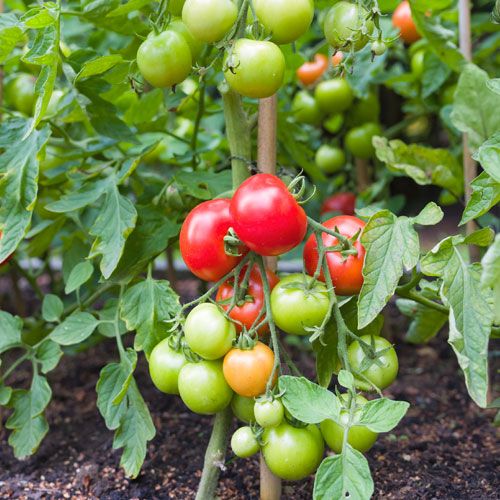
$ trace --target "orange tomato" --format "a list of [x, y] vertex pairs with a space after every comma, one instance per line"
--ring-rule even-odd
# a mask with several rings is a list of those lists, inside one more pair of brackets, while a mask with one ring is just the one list
[[337, 51], [332, 57], [332, 65], [335, 67], [339, 66], [343, 59], [344, 55], [342, 51]]
[[395, 27], [399, 28], [401, 37], [405, 43], [410, 44], [420, 39], [421, 35], [417, 31], [415, 24], [412, 18], [410, 5], [408, 1], [404, 0], [398, 6], [395, 10], [392, 17], [392, 22]]
[[310, 85], [317, 81], [320, 77], [324, 74], [328, 67], [328, 59], [325, 55], [321, 54], [316, 54], [313, 61], [304, 63], [297, 71], [297, 76], [300, 81], [305, 85]]

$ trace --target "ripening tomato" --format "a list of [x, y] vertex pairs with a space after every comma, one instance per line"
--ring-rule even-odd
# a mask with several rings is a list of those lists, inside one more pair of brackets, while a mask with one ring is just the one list
[[338, 193], [329, 197], [325, 199], [321, 207], [321, 215], [332, 212], [338, 212], [343, 215], [347, 215], [351, 216], [355, 214], [356, 198], [355, 194], [348, 192], [343, 193]]
[[231, 441], [231, 447], [234, 454], [240, 458], [246, 458], [250, 457], [258, 452], [260, 447], [258, 442], [251, 427], [245, 426], [241, 427], [234, 432]]
[[246, 423], [251, 423], [255, 422], [254, 409], [255, 402], [254, 398], [249, 398], [241, 396], [235, 393], [231, 401], [231, 407], [235, 416], [240, 420]]
[[342, 78], [336, 78], [320, 82], [315, 90], [315, 97], [320, 109], [326, 113], [334, 114], [344, 111], [350, 107], [354, 99], [354, 95], [348, 82]]
[[298, 78], [302, 84], [307, 86], [311, 85], [317, 81], [325, 72], [328, 68], [328, 58], [323, 54], [319, 53], [314, 56], [314, 60], [311, 62], [306, 62], [298, 68], [296, 73]]
[[340, 148], [331, 146], [324, 144], [317, 151], [315, 157], [315, 162], [320, 170], [327, 174], [332, 174], [336, 173], [341, 170], [345, 165], [346, 160], [344, 151]]
[[238, 39], [234, 45], [231, 54], [231, 59], [227, 58], [225, 62], [226, 68], [224, 74], [228, 84], [232, 89], [244, 96], [254, 98], [264, 98], [269, 97], [276, 93], [283, 83], [285, 71], [285, 58], [279, 47], [271, 42], [246, 39]]
[[192, 65], [192, 54], [188, 43], [184, 37], [176, 31], [171, 30], [167, 30], [157, 35], [152, 32], [141, 45], [137, 53], [137, 64], [142, 75], [151, 85], [161, 88], [171, 87], [183, 81], [188, 76], [191, 71]]
[[[218, 281], [233, 269], [241, 260], [243, 256], [232, 256], [225, 253], [224, 239], [229, 228], [233, 226], [233, 221], [230, 211], [230, 199], [216, 199], [201, 203], [191, 211], [183, 223], [180, 234], [180, 249], [184, 261], [193, 274], [206, 281]], [[247, 249], [241, 248], [240, 253], [247, 253]]]
[[180, 371], [187, 361], [182, 353], [173, 349], [169, 343], [169, 339], [165, 339], [155, 346], [150, 355], [149, 360], [149, 370], [151, 378], [155, 386], [161, 391], [167, 394], [179, 394], [178, 381]]
[[294, 97], [292, 104], [292, 111], [295, 117], [298, 122], [313, 125], [320, 125], [324, 115], [320, 109], [314, 97], [306, 91], [299, 91]]
[[381, 134], [381, 129], [378, 124], [370, 122], [358, 127], [355, 127], [348, 131], [345, 137], [345, 146], [352, 154], [355, 158], [368, 159], [374, 156], [375, 150], [372, 141], [375, 136]]
[[234, 348], [227, 353], [224, 359], [223, 366], [224, 376], [227, 382], [234, 392], [245, 397], [255, 397], [264, 393], [269, 379], [272, 373], [274, 362], [274, 353], [269, 347], [261, 342], [257, 342], [253, 348], [249, 349], [244, 349]]
[[342, 63], [344, 56], [343, 52], [338, 50], [335, 53], [332, 57], [332, 65], [335, 67], [339, 66]]
[[403, 0], [398, 6], [393, 13], [392, 20], [393, 26], [400, 30], [401, 37], [406, 44], [411, 44], [420, 39], [421, 37], [418, 32], [412, 17], [411, 8], [408, 0]]
[[[357, 255], [350, 255], [345, 259], [340, 252], [335, 252], [329, 251], [326, 255], [326, 261], [329, 269], [336, 294], [342, 296], [358, 294], [361, 289], [363, 282], [363, 276], [362, 271], [365, 254], [365, 250], [360, 241], [360, 235], [366, 224], [361, 220], [352, 216], [336, 216], [322, 223], [327, 228], [334, 230], [347, 237], [351, 238], [358, 233], [358, 237], [353, 245], [357, 251]], [[304, 250], [304, 261], [306, 270], [308, 274], [313, 275], [316, 269], [318, 261], [318, 255], [317, 242], [314, 234], [312, 234], [307, 241]], [[329, 247], [337, 245], [338, 241], [336, 237], [323, 233], [322, 236], [324, 246]], [[324, 276], [322, 271], [319, 279], [324, 280]]]
[[310, 26], [314, 16], [314, 4], [313, 0], [253, 0], [253, 4], [257, 17], [262, 24], [271, 34], [272, 41], [278, 44], [284, 44], [293, 42], [306, 33]]
[[[242, 332], [242, 326], [249, 330], [260, 315], [265, 303], [264, 288], [260, 271], [257, 265], [254, 265], [249, 276], [248, 287], [242, 300], [234, 306], [229, 313], [229, 317], [234, 321], [238, 332]], [[218, 290], [216, 297], [217, 302], [225, 302], [221, 305], [227, 312], [230, 306], [230, 301], [234, 294], [233, 281], [230, 279], [221, 285]], [[267, 278], [271, 291], [275, 286], [279, 280], [275, 273], [267, 269]], [[240, 286], [248, 269], [245, 265], [240, 274], [239, 280]], [[268, 331], [268, 325], [266, 324], [259, 329], [259, 334], [262, 335]], [[259, 318], [262, 320], [263, 316]]]
[[269, 174], [257, 174], [246, 180], [236, 191], [231, 201], [230, 212], [234, 222], [233, 227], [239, 238], [253, 251], [263, 256], [277, 256], [287, 252], [301, 243], [307, 231], [307, 217], [303, 209], [288, 190], [286, 185], [276, 176]]

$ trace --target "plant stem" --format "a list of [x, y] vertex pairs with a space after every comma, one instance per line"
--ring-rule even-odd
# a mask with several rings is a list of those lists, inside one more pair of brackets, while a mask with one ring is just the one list
[[358, 193], [363, 192], [370, 184], [370, 178], [369, 165], [366, 159], [355, 158], [354, 163], [355, 161], [355, 166], [357, 183], [357, 187]]

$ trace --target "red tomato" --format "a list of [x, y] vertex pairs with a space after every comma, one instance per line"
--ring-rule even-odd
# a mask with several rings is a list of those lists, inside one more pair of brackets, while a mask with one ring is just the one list
[[231, 201], [230, 211], [234, 222], [233, 228], [243, 243], [256, 253], [266, 256], [275, 256], [283, 254], [300, 244], [307, 232], [307, 218], [305, 212], [288, 190], [286, 185], [276, 176], [268, 174], [257, 174], [246, 180], [236, 191]]
[[[244, 300], [243, 305], [236, 305], [229, 313], [230, 318], [235, 321], [238, 332], [242, 330], [240, 323], [249, 330], [256, 320], [265, 304], [264, 291], [261, 274], [258, 266], [254, 265], [250, 273], [248, 287], [245, 295], [250, 299]], [[224, 284], [219, 287], [216, 297], [216, 302], [229, 301], [233, 296], [234, 292], [232, 280], [227, 280]], [[267, 270], [267, 276], [271, 291], [280, 280], [273, 271]], [[240, 273], [239, 282], [243, 280], [247, 270], [246, 265]], [[262, 335], [268, 331], [268, 326], [267, 324], [259, 329], [259, 334]], [[221, 306], [227, 311], [229, 308], [229, 303]]]
[[[357, 250], [358, 254], [349, 256], [345, 259], [339, 252], [328, 252], [326, 257], [336, 294], [342, 296], [358, 294], [363, 284], [363, 278], [362, 271], [365, 254], [365, 250], [359, 241], [360, 233], [354, 245]], [[352, 216], [336, 216], [322, 223], [324, 226], [350, 238], [357, 233], [362, 231], [365, 226], [364, 222], [357, 218]], [[317, 241], [313, 233], [307, 241], [305, 246], [303, 255], [306, 270], [308, 274], [314, 275], [318, 261]], [[337, 245], [338, 239], [324, 232], [322, 235], [323, 243], [327, 247]], [[324, 280], [324, 276], [322, 271], [319, 279]]]
[[347, 192], [345, 193], [339, 193], [331, 196], [325, 199], [322, 205], [321, 210], [321, 215], [330, 212], [339, 212], [344, 215], [354, 215], [355, 211], [356, 200], [356, 196], [352, 193]]
[[401, 37], [405, 43], [410, 44], [420, 39], [421, 37], [417, 30], [411, 14], [411, 8], [408, 0], [403, 0], [395, 10], [392, 17], [392, 22], [395, 27], [399, 28]]
[[[242, 257], [231, 256], [225, 253], [224, 239], [229, 228], [233, 226], [233, 222], [229, 209], [231, 201], [227, 199], [217, 199], [201, 203], [190, 212], [182, 226], [180, 234], [180, 248], [182, 256], [186, 264], [193, 274], [206, 281], [218, 281], [234, 268], [240, 261]], [[248, 249], [242, 248], [239, 253], [246, 254]]]
[[343, 59], [344, 55], [342, 51], [337, 51], [332, 57], [332, 65], [335, 67], [339, 66]]
[[303, 85], [311, 85], [316, 81], [324, 74], [328, 67], [328, 58], [324, 55], [319, 53], [314, 56], [314, 61], [305, 63], [297, 69], [297, 78], [301, 81]]

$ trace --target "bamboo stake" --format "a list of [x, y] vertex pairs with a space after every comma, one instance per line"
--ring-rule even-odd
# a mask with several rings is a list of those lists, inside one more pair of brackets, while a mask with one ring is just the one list
[[363, 159], [359, 158], [355, 158], [355, 166], [357, 186], [358, 193], [363, 192], [370, 184], [370, 180], [369, 165], [368, 160]]

